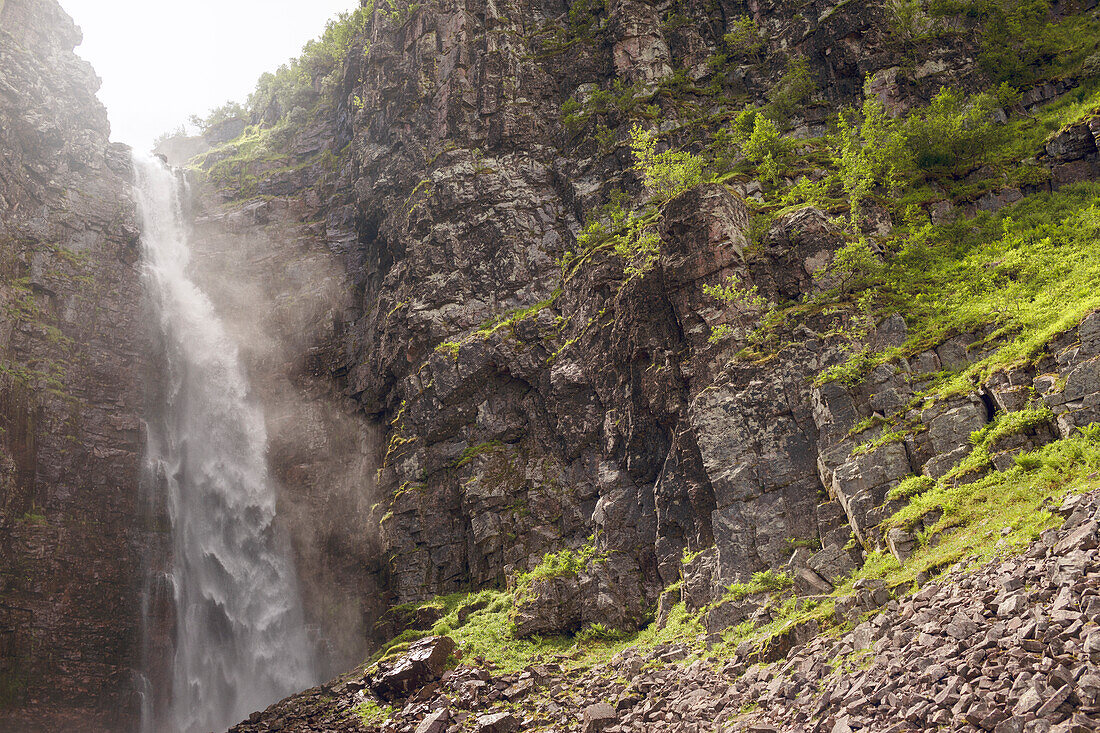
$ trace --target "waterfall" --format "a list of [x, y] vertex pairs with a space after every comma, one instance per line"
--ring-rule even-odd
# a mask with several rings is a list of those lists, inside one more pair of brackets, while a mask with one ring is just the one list
[[142, 727], [149, 733], [200, 733], [225, 729], [275, 701], [315, 684], [313, 650], [305, 632], [301, 602], [287, 543], [275, 526], [276, 493], [266, 465], [267, 437], [261, 408], [252, 400], [237, 349], [207, 297], [188, 276], [189, 234], [183, 211], [186, 189], [181, 180], [161, 160], [134, 155], [135, 193], [143, 225], [145, 281], [164, 355], [157, 402], [148, 421], [147, 471], [170, 525], [170, 555], [153, 583], [175, 602], [173, 660], [160, 660], [169, 687], [160, 708], [147, 711]]

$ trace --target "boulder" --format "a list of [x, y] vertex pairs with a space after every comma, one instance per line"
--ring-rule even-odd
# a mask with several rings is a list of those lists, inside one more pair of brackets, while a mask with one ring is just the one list
[[496, 713], [498, 714], [483, 715], [478, 717], [476, 721], [475, 730], [479, 733], [512, 733], [519, 730], [520, 726], [518, 719], [510, 713]]
[[605, 702], [600, 702], [589, 706], [585, 710], [583, 716], [583, 733], [597, 733], [604, 730], [617, 722], [618, 716], [614, 708], [609, 704]]
[[379, 664], [375, 673], [370, 676], [368, 683], [373, 692], [384, 700], [392, 701], [404, 698], [428, 684], [439, 679], [443, 672], [448, 658], [456, 648], [455, 642], [447, 636], [430, 636], [412, 643], [406, 653], [393, 662], [383, 662]]
[[414, 733], [443, 733], [447, 730], [450, 719], [450, 713], [447, 708], [443, 708], [426, 716], [416, 729]]

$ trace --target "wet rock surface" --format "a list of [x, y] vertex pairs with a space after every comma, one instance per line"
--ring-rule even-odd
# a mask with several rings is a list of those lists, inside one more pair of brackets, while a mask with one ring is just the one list
[[0, 361], [0, 676], [0, 729], [15, 731], [118, 731], [136, 722], [143, 560], [159, 545], [140, 498], [139, 482], [143, 444], [141, 413], [149, 336], [144, 329], [138, 234], [130, 192], [130, 156], [125, 146], [110, 144], [106, 112], [94, 95], [100, 83], [89, 65], [72, 53], [81, 33], [54, 0], [8, 0], [0, 5]]

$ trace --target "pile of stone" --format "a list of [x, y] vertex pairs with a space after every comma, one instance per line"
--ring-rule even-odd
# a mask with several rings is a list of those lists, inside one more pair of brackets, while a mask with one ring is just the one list
[[[1062, 528], [1047, 530], [1026, 552], [971, 571], [958, 567], [905, 599], [888, 598], [879, 583], [865, 583], [849, 611], [862, 621], [841, 637], [815, 636], [804, 643], [788, 642], [774, 662], [751, 644], [742, 645], [732, 659], [697, 658], [686, 644], [627, 649], [603, 665], [588, 667], [538, 662], [519, 672], [496, 674], [487, 665], [463, 664], [441, 674], [438, 662], [452, 654], [452, 641], [442, 636], [415, 642], [406, 654], [367, 675], [362, 671], [275, 706], [233, 732], [370, 730], [385, 733], [505, 733], [528, 730], [586, 733], [640, 731], [777, 733], [784, 731], [895, 733], [930, 730], [1006, 733], [1079, 733], [1100, 729], [1100, 492], [1068, 498], [1057, 510], [1066, 518]], [[394, 715], [377, 726], [362, 725], [354, 711], [372, 695], [394, 705]]]

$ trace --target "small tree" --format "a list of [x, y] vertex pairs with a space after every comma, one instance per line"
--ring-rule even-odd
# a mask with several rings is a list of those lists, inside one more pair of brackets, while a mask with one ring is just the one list
[[636, 125], [631, 129], [631, 147], [635, 160], [634, 168], [642, 173], [646, 185], [655, 198], [662, 202], [667, 201], [684, 191], [703, 182], [705, 163], [701, 157], [684, 151], [671, 150], [657, 153], [657, 134]]
[[898, 40], [907, 45], [931, 35], [935, 25], [932, 18], [924, 11], [921, 0], [883, 0], [883, 7], [889, 20], [891, 35]]
[[760, 164], [770, 157], [775, 161], [786, 153], [789, 146], [786, 139], [781, 136], [772, 120], [765, 116], [757, 114], [753, 120], [752, 131], [748, 138], [742, 145], [742, 152], [749, 161]]
[[802, 56], [793, 56], [788, 58], [786, 70], [781, 78], [768, 92], [768, 115], [778, 122], [782, 123], [788, 120], [811, 99], [816, 91], [816, 84], [810, 72], [807, 60]]
[[[774, 306], [768, 299], [760, 294], [755, 284], [748, 285], [745, 276], [735, 274], [728, 277], [725, 282], [718, 285], [703, 284], [703, 290], [706, 295], [714, 298], [741, 316], [762, 316], [766, 318], [774, 312]], [[713, 344], [728, 337], [744, 335], [745, 329], [734, 327], [728, 324], [720, 324], [712, 328], [709, 340]]]
[[985, 155], [996, 139], [997, 131], [992, 118], [995, 100], [987, 94], [980, 94], [968, 98], [957, 89], [942, 87], [927, 108], [911, 114], [904, 123], [903, 133], [907, 147], [911, 150], [914, 163], [922, 170], [932, 173], [949, 173], [957, 176]]
[[853, 109], [842, 111], [838, 117], [836, 133], [832, 137], [832, 150], [843, 187], [849, 199], [853, 227], [857, 226], [862, 202], [877, 185], [891, 186], [897, 181], [897, 171], [906, 167], [907, 151], [900, 143], [896, 123], [888, 117], [883, 105], [875, 97], [867, 97], [860, 112]]
[[752, 59], [756, 58], [765, 45], [765, 41], [755, 20], [748, 16], [743, 15], [734, 19], [730, 25], [730, 31], [723, 36], [725, 43], [731, 55], [742, 60]]

